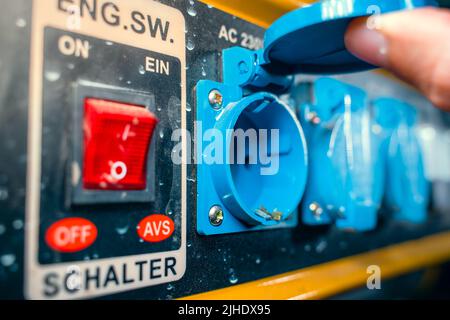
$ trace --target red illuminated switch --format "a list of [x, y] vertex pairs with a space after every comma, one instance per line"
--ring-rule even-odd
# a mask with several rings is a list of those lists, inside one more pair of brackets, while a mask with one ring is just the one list
[[143, 107], [134, 105], [98, 99], [86, 98], [84, 105], [84, 121], [83, 125], [84, 139], [83, 184], [84, 189], [105, 190], [142, 190], [146, 189], [147, 156], [153, 132], [158, 121], [155, 115]]

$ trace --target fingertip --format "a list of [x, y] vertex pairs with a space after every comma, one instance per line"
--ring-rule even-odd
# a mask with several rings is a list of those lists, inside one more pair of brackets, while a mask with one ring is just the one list
[[387, 63], [387, 54], [388, 44], [385, 36], [374, 27], [371, 24], [370, 18], [365, 17], [361, 18], [358, 18], [351, 21], [347, 29], [344, 39], [347, 50], [360, 59], [377, 66], [385, 66]]

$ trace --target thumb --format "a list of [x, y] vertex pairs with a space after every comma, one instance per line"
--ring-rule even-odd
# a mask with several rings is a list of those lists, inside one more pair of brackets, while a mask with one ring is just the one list
[[345, 38], [345, 43], [348, 50], [356, 56], [372, 64], [385, 68], [420, 90], [433, 104], [442, 109], [450, 111], [450, 10], [433, 8], [423, 8], [414, 10], [356, 19], [350, 23]]

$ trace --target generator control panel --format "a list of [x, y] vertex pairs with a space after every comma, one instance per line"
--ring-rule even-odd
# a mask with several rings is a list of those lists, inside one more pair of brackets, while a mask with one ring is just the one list
[[[74, 4], [68, 1], [35, 2], [32, 14], [32, 40], [30, 68], [30, 99], [26, 223], [29, 227], [26, 236], [26, 293], [31, 298], [81, 298], [98, 296], [177, 280], [184, 274], [186, 262], [186, 167], [183, 163], [172, 166], [170, 133], [186, 126], [186, 67], [184, 17], [176, 8], [154, 2], [140, 1], [98, 2]], [[78, 24], [70, 25], [68, 19], [74, 18], [73, 11], [80, 12]]]
[[[435, 184], [428, 172], [421, 125], [429, 104], [423, 97], [398, 84], [395, 92], [382, 94], [372, 88], [394, 87], [394, 81], [371, 71], [374, 67], [348, 53], [342, 39], [350, 19], [369, 15], [373, 0], [325, 1], [288, 13], [266, 30], [205, 3], [191, 0], [19, 0], [5, 2], [0, 17], [0, 266], [0, 297], [35, 299], [108, 299], [112, 298], [171, 299], [222, 288], [338, 259], [450, 229], [450, 215], [434, 199]], [[375, 1], [381, 13], [424, 6], [432, 2], [419, 0], [406, 1]], [[357, 76], [343, 75], [358, 71]]]

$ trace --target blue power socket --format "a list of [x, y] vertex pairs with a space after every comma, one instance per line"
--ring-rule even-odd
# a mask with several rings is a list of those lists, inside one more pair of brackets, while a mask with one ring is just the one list
[[[265, 33], [263, 49], [254, 51], [236, 47], [223, 50], [223, 82], [200, 81], [196, 88], [198, 126], [205, 132], [206, 142], [220, 141], [227, 151], [217, 155], [216, 147], [203, 144], [203, 136], [197, 135], [198, 182], [197, 187], [197, 229], [200, 234], [219, 234], [297, 225], [295, 209], [303, 194], [307, 175], [307, 153], [301, 127], [289, 108], [274, 95], [288, 92], [294, 75], [299, 73], [330, 74], [367, 70], [374, 67], [348, 52], [343, 41], [349, 22], [355, 18], [368, 16], [373, 10], [373, 0], [352, 0], [348, 1], [321, 1], [309, 6], [295, 10], [278, 19]], [[314, 159], [303, 218], [308, 224], [321, 224], [335, 221], [338, 227], [364, 231], [372, 229], [376, 223], [376, 214], [381, 202], [383, 182], [383, 162], [374, 156], [379, 148], [370, 127], [365, 106], [365, 94], [359, 89], [329, 80], [323, 80], [316, 85], [324, 88], [316, 92], [320, 102], [312, 106], [320, 117], [311, 117], [323, 121], [317, 128], [309, 127], [307, 135], [313, 149], [309, 159]], [[274, 175], [261, 174], [269, 170], [260, 158], [255, 159], [251, 151], [256, 149], [258, 154], [261, 149], [259, 141], [240, 148], [230, 147], [235, 139], [228, 132], [233, 129], [280, 130], [269, 135], [271, 139], [276, 134], [280, 143], [276, 146], [268, 142], [264, 148], [268, 155], [279, 156], [279, 166]], [[429, 0], [403, 0], [395, 1], [383, 0], [377, 2], [378, 14], [419, 7], [429, 4]], [[245, 163], [227, 164], [235, 158], [228, 155], [239, 150]]]
[[426, 221], [430, 189], [430, 184], [425, 175], [423, 157], [421, 147], [415, 132], [415, 127], [417, 115], [416, 111], [413, 106], [407, 104], [401, 101], [389, 98], [379, 98], [373, 102], [374, 116], [381, 127], [383, 131], [385, 149], [384, 153], [386, 165], [385, 182], [384, 209], [391, 214], [393, 219], [415, 223], [420, 223]]
[[317, 225], [335, 223], [339, 228], [360, 231], [372, 230], [376, 225], [377, 213], [381, 205], [384, 183], [384, 166], [383, 157], [379, 156], [382, 145], [382, 139], [373, 129], [375, 123], [370, 115], [366, 93], [360, 89], [331, 78], [320, 78], [314, 82], [312, 93], [313, 97], [312, 102], [303, 104], [300, 108], [300, 119], [305, 132], [309, 150], [309, 160], [310, 168], [307, 188], [302, 205], [303, 219], [304, 223], [310, 225]]
[[[197, 170], [197, 231], [204, 235], [221, 234], [274, 228], [293, 227], [297, 225], [296, 210], [304, 191], [307, 173], [307, 155], [303, 132], [294, 113], [275, 96], [266, 92], [259, 92], [244, 97], [240, 87], [209, 81], [200, 81], [197, 86]], [[239, 132], [248, 134], [248, 138], [253, 132], [258, 138], [239, 141]], [[268, 156], [274, 160], [271, 164], [264, 160], [263, 156]], [[263, 137], [258, 134], [264, 131], [268, 133]], [[271, 134], [272, 130], [279, 133]]]

